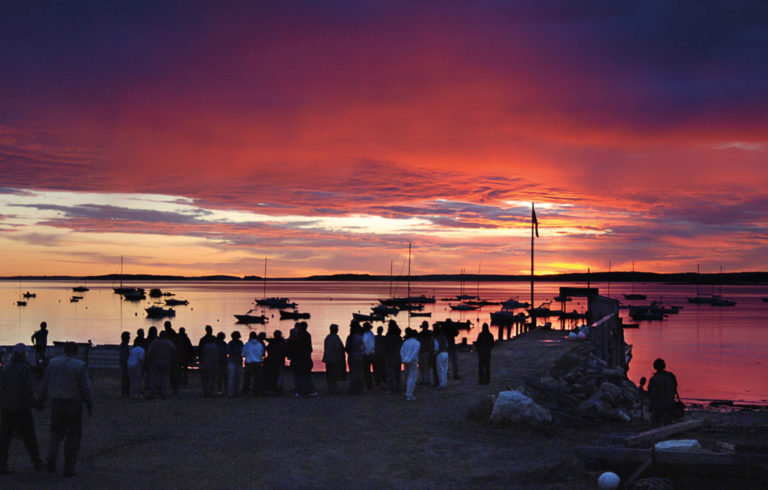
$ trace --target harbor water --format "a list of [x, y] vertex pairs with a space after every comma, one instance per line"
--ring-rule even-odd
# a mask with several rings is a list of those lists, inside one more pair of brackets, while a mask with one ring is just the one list
[[[103, 282], [43, 281], [0, 281], [0, 345], [27, 343], [42, 321], [48, 322], [49, 342], [68, 340], [97, 344], [118, 344], [121, 331], [130, 331], [132, 338], [138, 328], [161, 327], [165, 319], [148, 319], [144, 308], [162, 304], [169, 298], [188, 300], [188, 305], [173, 306], [176, 316], [169, 319], [175, 328], [185, 327], [194, 345], [203, 334], [206, 324], [228, 335], [237, 329], [246, 339], [249, 331], [265, 332], [270, 338], [276, 329], [287, 335], [295, 322], [281, 319], [277, 310], [262, 310], [269, 320], [263, 325], [239, 325], [234, 316], [253, 310], [253, 314], [263, 314], [253, 301], [265, 295], [287, 297], [298, 304], [297, 311], [310, 313], [309, 328], [313, 341], [315, 368], [321, 368], [322, 344], [330, 323], [338, 323], [340, 336], [345, 339], [353, 312], [368, 313], [380, 298], [407, 295], [403, 284], [393, 288], [387, 281], [326, 281], [274, 280], [265, 287], [262, 282], [224, 281], [185, 281], [132, 284], [146, 289], [157, 288], [175, 295], [131, 302], [114, 293], [115, 284]], [[635, 283], [634, 291], [648, 295], [645, 301], [625, 301], [622, 295], [633, 289], [629, 283], [593, 284], [601, 293], [631, 304], [645, 304], [654, 300], [683, 307], [678, 314], [670, 314], [665, 320], [641, 321], [637, 329], [624, 329], [625, 339], [633, 347], [629, 375], [635, 383], [643, 376], [651, 378], [653, 359], [661, 356], [678, 379], [681, 397], [690, 400], [730, 400], [742, 403], [768, 404], [768, 303], [762, 300], [768, 293], [767, 285], [739, 285], [722, 287], [722, 295], [735, 301], [737, 305], [729, 307], [689, 304], [685, 298], [696, 294], [696, 286], [658, 283]], [[453, 282], [413, 282], [411, 293], [436, 297], [436, 303], [425, 305], [430, 318], [411, 317], [404, 311], [393, 317], [401, 328], [417, 328], [422, 321], [470, 320], [471, 329], [460, 331], [458, 341], [474, 342], [484, 322], [490, 323], [490, 312], [498, 310], [499, 305], [489, 305], [475, 311], [459, 312], [449, 308], [458, 301], [450, 300], [462, 291], [489, 301], [502, 301], [512, 298], [530, 302], [530, 282], [489, 282], [463, 287]], [[561, 308], [553, 299], [561, 286], [586, 286], [572, 283], [540, 282], [535, 285], [535, 305], [550, 301], [553, 311]], [[564, 305], [567, 311], [585, 311], [586, 305], [584, 298], [575, 298]], [[551, 318], [552, 328], [570, 328], [575, 324]], [[81, 293], [73, 292], [72, 287], [84, 285], [90, 290]], [[622, 308], [621, 313], [627, 323], [637, 323], [627, 317], [628, 311]], [[21, 296], [27, 291], [37, 296], [25, 299]], [[71, 302], [72, 295], [82, 296], [82, 300]], [[26, 300], [26, 306], [17, 306], [18, 300]], [[498, 337], [498, 328], [492, 327], [493, 336]], [[387, 325], [375, 321], [374, 327]]]

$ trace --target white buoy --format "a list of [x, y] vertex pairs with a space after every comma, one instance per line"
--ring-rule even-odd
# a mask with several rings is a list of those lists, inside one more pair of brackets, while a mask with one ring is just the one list
[[598, 479], [598, 488], [602, 490], [613, 490], [618, 488], [620, 481], [620, 477], [616, 474], [612, 472], [603, 472]]

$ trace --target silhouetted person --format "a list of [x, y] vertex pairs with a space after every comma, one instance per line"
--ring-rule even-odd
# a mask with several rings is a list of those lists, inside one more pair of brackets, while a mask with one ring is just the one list
[[275, 330], [272, 340], [270, 339], [266, 348], [267, 355], [264, 362], [265, 391], [279, 395], [282, 391], [282, 379], [285, 366], [286, 352], [286, 342], [280, 330]]
[[212, 334], [209, 340], [201, 341], [199, 349], [199, 366], [201, 378], [202, 392], [204, 397], [212, 397], [216, 395], [217, 381], [217, 375], [219, 368], [219, 359], [218, 352], [219, 350], [216, 339]]
[[349, 390], [350, 394], [361, 394], [364, 389], [363, 359], [364, 353], [363, 334], [363, 330], [358, 321], [353, 320], [350, 325], [350, 332], [345, 343], [345, 350], [347, 354], [347, 359], [349, 371]]
[[143, 328], [138, 328], [136, 334], [133, 344], [135, 346], [141, 346], [146, 352], [147, 345], [146, 340], [145, 333]]
[[241, 336], [239, 331], [235, 331], [231, 333], [231, 339], [228, 345], [227, 353], [228, 363], [227, 394], [230, 397], [237, 397], [241, 392], [241, 387], [243, 372], [243, 365], [242, 356], [243, 342], [240, 340]]
[[130, 355], [131, 346], [130, 345], [130, 333], [126, 331], [121, 334], [121, 342], [119, 346], [119, 362], [121, 374], [121, 395], [124, 397], [130, 397], [130, 381], [127, 362]]
[[163, 330], [158, 338], [151, 343], [146, 355], [146, 362], [149, 374], [147, 386], [147, 397], [152, 398], [155, 394], [156, 387], [159, 387], [159, 394], [162, 399], [168, 397], [168, 390], [171, 380], [171, 372], [173, 360], [175, 356], [175, 346], [168, 337], [168, 332]]
[[7, 467], [10, 443], [14, 435], [18, 435], [22, 440], [35, 468], [39, 469], [43, 467], [43, 463], [40, 457], [36, 436], [32, 411], [35, 401], [32, 388], [32, 370], [27, 361], [25, 344], [17, 344], [14, 348], [9, 364], [3, 367], [0, 373], [0, 405], [1, 409], [0, 426], [0, 474], [6, 474], [12, 471]]
[[46, 359], [46, 355], [48, 332], [47, 327], [47, 323], [44, 321], [40, 323], [40, 329], [33, 334], [31, 338], [32, 344], [34, 346], [36, 355], [36, 361], [37, 365], [45, 364]]
[[430, 380], [436, 387], [438, 383], [435, 362], [435, 356], [434, 337], [433, 333], [429, 328], [429, 323], [425, 321], [420, 326], [421, 330], [418, 334], [418, 339], [420, 342], [420, 346], [418, 364], [421, 384], [430, 384]]
[[51, 400], [51, 418], [47, 470], [51, 473], [55, 473], [58, 450], [64, 440], [64, 476], [73, 476], [75, 472], [75, 467], [82, 437], [82, 407], [86, 406], [89, 416], [92, 414], [93, 399], [91, 386], [87, 368], [84, 362], [76, 358], [78, 345], [73, 342], [67, 342], [64, 348], [65, 356], [52, 359], [47, 368], [40, 389], [40, 401], [44, 402], [48, 396]]
[[389, 320], [387, 332], [384, 338], [385, 348], [385, 360], [387, 375], [387, 381], [389, 392], [393, 394], [399, 393], [402, 388], [402, 378], [401, 374], [402, 366], [400, 355], [400, 351], [402, 344], [402, 340], [400, 334], [400, 328], [394, 320]]
[[249, 340], [244, 345], [242, 351], [245, 363], [242, 394], [246, 395], [250, 393], [254, 395], [263, 395], [263, 374], [262, 363], [264, 355], [264, 346], [256, 332], [251, 331], [249, 335]]
[[177, 358], [179, 359], [179, 363], [181, 367], [181, 384], [185, 386], [188, 385], [188, 375], [189, 365], [193, 358], [194, 354], [194, 349], [190, 339], [184, 327], [180, 327], [176, 338]]
[[334, 394], [338, 392], [337, 385], [339, 381], [343, 380], [345, 373], [345, 357], [344, 346], [338, 334], [338, 325], [332, 323], [329, 328], [329, 333], [324, 340], [324, 348], [322, 361], [325, 363], [327, 387], [329, 394]]
[[152, 393], [158, 387], [150, 385], [151, 380], [149, 368], [149, 350], [152, 344], [158, 337], [158, 332], [156, 326], [152, 326], [148, 329], [147, 336], [145, 343], [145, 347], [146, 361], [144, 366], [145, 384], [145, 393]]
[[460, 379], [456, 342], [456, 338], [459, 333], [458, 327], [452, 322], [448, 323], [441, 329], [446, 339], [448, 346], [447, 350], [452, 372], [452, 378], [456, 380]]
[[173, 394], [177, 394], [179, 385], [181, 384], [182, 370], [181, 361], [181, 357], [183, 354], [181, 350], [181, 343], [178, 337], [178, 333], [174, 330], [170, 321], [164, 321], [164, 327], [165, 339], [171, 342], [174, 346], [174, 354], [171, 361], [170, 372], [170, 384]]
[[366, 389], [371, 390], [373, 387], [373, 379], [372, 375], [375, 347], [375, 337], [372, 331], [372, 325], [366, 321], [363, 325], [363, 332], [362, 336], [364, 349], [363, 360], [363, 368], [364, 380]]
[[142, 383], [146, 352], [142, 344], [137, 344], [132, 347], [126, 364], [128, 373], [130, 386], [129, 393], [131, 398], [140, 398], [141, 394]]
[[204, 336], [200, 338], [198, 346], [198, 356], [202, 355], [201, 354], [202, 347], [205, 343], [210, 342], [216, 343], [216, 338], [213, 334], [213, 328], [209, 325], [205, 325], [205, 332]]
[[416, 400], [414, 393], [418, 372], [419, 354], [421, 342], [417, 338], [417, 333], [408, 327], [405, 332], [405, 340], [401, 346], [400, 355], [402, 362], [405, 367], [406, 387], [406, 400], [412, 401]]
[[666, 425], [670, 423], [674, 420], [674, 414], [673, 409], [677, 392], [677, 381], [675, 375], [665, 370], [666, 366], [665, 361], [658, 357], [653, 364], [653, 368], [657, 371], [651, 378], [648, 384], [648, 393], [650, 400], [651, 421], [655, 425]]
[[435, 326], [434, 333], [435, 362], [438, 375], [438, 388], [443, 388], [447, 387], [447, 381], [449, 364], [448, 347], [448, 343], [442, 331], [443, 329]]
[[478, 358], [478, 362], [479, 384], [486, 385], [490, 383], [491, 367], [491, 352], [495, 343], [493, 336], [490, 332], [487, 323], [484, 323], [476, 341], [475, 345]]
[[146, 343], [147, 348], [149, 347], [154, 340], [158, 338], [158, 330], [156, 326], [152, 326], [148, 329]]
[[375, 337], [375, 344], [373, 358], [373, 366], [374, 386], [380, 386], [387, 384], [386, 358], [386, 350], [385, 337], [383, 333], [384, 328], [380, 325], [377, 329], [377, 333]]
[[295, 379], [295, 390], [297, 396], [309, 395], [311, 396], [318, 395], [312, 382], [311, 373], [313, 362], [311, 357], [312, 347], [311, 336], [308, 331], [308, 324], [305, 322], [300, 322], [296, 324], [295, 336], [290, 346], [291, 352], [291, 366], [294, 371]]
[[229, 367], [228, 356], [228, 345], [226, 341], [226, 336], [224, 332], [218, 332], [215, 338], [217, 349], [217, 360], [216, 385], [218, 394], [225, 394], [227, 390], [227, 383]]

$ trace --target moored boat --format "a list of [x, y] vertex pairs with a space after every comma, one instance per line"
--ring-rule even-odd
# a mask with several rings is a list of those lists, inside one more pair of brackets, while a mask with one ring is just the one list
[[281, 297], [272, 297], [266, 298], [267, 297], [255, 300], [256, 304], [259, 306], [276, 309], [288, 309], [295, 308], [298, 304], [291, 302], [289, 298]]
[[380, 304], [371, 308], [373, 314], [382, 315], [386, 316], [389, 315], [397, 315], [400, 310], [396, 307], [392, 306], [388, 306]]
[[630, 300], [643, 300], [647, 299], [647, 296], [643, 294], [635, 293], [631, 293], [629, 294], [625, 294], [623, 295], [625, 299]]
[[711, 306], [722, 306], [726, 307], [731, 306], [735, 306], [737, 302], [722, 297], [718, 295], [713, 295], [710, 302]]
[[260, 315], [240, 314], [242, 315], [234, 314], [235, 318], [237, 319], [237, 323], [246, 324], [262, 324], [266, 323], [267, 319], [265, 315]]
[[151, 306], [145, 309], [148, 318], [154, 318], [175, 317], [175, 311], [171, 308], [166, 309], [158, 306]]
[[124, 300], [131, 301], [138, 301], [142, 300], [146, 298], [145, 290], [140, 288], [128, 288], [130, 289], [125, 289], [122, 293]]
[[36, 293], [32, 293], [28, 291], [22, 295], [23, 297], [28, 299], [29, 298], [34, 298], [36, 297]]
[[367, 322], [376, 321], [384, 321], [385, 319], [384, 315], [371, 314], [353, 313], [352, 315], [354, 320], [361, 321], [369, 321]]
[[530, 304], [527, 302], [521, 302], [516, 299], [512, 298], [502, 303], [502, 308], [512, 310], [510, 309], [523, 308], [529, 308]]
[[168, 306], [188, 305], [189, 301], [187, 300], [173, 299], [169, 299], [165, 300], [165, 305]]
[[73, 292], [85, 292], [89, 291], [89, 288], [85, 286], [77, 286], [72, 288]]
[[453, 304], [449, 305], [451, 310], [458, 311], [472, 311], [477, 310], [481, 307], [479, 306], [472, 305], [465, 303], [461, 303], [457, 304]]
[[281, 320], [286, 319], [290, 319], [294, 320], [299, 319], [310, 319], [310, 313], [306, 312], [291, 311], [285, 310], [279, 310], [280, 318]]
[[409, 316], [412, 317], [431, 317], [433, 313], [429, 312], [411, 311], [409, 311]]
[[433, 327], [437, 327], [442, 328], [447, 327], [451, 327], [455, 328], [459, 330], [466, 330], [470, 329], [472, 325], [471, 321], [467, 320], [463, 321], [454, 321], [449, 318], [443, 321], [438, 321], [433, 323]]
[[631, 305], [629, 307], [629, 314], [632, 319], [637, 320], [662, 320], [666, 317], [662, 310], [658, 306], [650, 305], [635, 306]]

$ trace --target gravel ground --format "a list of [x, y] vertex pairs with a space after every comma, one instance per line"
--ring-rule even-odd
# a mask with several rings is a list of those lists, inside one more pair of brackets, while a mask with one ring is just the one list
[[[539, 430], [489, 426], [483, 418], [483, 401], [498, 391], [519, 385], [524, 376], [544, 372], [560, 354], [571, 347], [561, 332], [537, 331], [498, 345], [492, 360], [492, 380], [490, 386], [478, 386], [475, 353], [460, 352], [461, 380], [451, 380], [446, 390], [417, 385], [415, 402], [377, 390], [361, 395], [326, 395], [322, 374], [314, 379], [320, 395], [315, 397], [278, 396], [207, 399], [200, 397], [199, 380], [193, 375], [190, 386], [181, 390], [178, 396], [165, 400], [126, 400], [119, 397], [119, 382], [116, 373], [92, 373], [97, 397], [93, 417], [86, 418], [77, 476], [70, 478], [33, 471], [20, 441], [13, 440], [9, 464], [16, 472], [0, 477], [0, 486], [7, 488], [145, 488], [149, 487], [180, 488], [224, 487], [233, 488], [436, 488], [593, 488], [598, 473], [587, 471], [575, 448], [608, 436], [642, 430], [643, 426], [618, 426], [555, 418], [552, 426]], [[35, 415], [41, 449], [47, 447], [49, 410]], [[760, 414], [760, 423], [765, 424], [765, 414]], [[745, 428], [758, 421], [746, 421]]]

